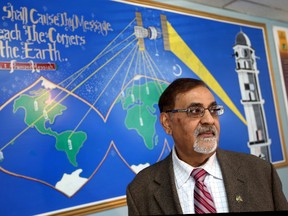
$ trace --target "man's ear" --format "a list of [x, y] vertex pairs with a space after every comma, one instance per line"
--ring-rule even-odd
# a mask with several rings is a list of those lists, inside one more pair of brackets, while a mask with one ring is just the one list
[[166, 133], [170, 135], [172, 134], [172, 130], [170, 126], [170, 117], [168, 113], [163, 112], [161, 113], [160, 114], [160, 122]]

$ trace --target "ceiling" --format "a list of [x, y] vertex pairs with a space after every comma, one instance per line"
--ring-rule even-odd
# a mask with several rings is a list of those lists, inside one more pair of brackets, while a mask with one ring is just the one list
[[[288, 0], [185, 0], [183, 1], [190, 3], [188, 2], [195, 3], [223, 9], [241, 13], [254, 16], [257, 17], [265, 18], [274, 20], [288, 23]], [[171, 4], [174, 1], [170, 1]]]

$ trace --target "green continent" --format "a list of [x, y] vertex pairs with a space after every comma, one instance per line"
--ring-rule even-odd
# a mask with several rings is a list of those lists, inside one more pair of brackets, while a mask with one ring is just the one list
[[86, 133], [82, 132], [74, 132], [73, 135], [71, 131], [65, 131], [60, 134], [50, 128], [46, 128], [45, 124], [48, 122], [52, 125], [55, 121], [55, 118], [59, 115], [63, 115], [63, 111], [67, 109], [65, 106], [51, 99], [50, 92], [44, 89], [37, 90], [39, 91], [32, 92], [33, 96], [23, 94], [19, 98], [14, 101], [13, 108], [14, 114], [19, 108], [23, 108], [25, 112], [25, 118], [24, 120], [27, 125], [32, 128], [34, 127], [40, 133], [44, 135], [48, 135], [54, 137], [56, 140], [56, 149], [58, 150], [65, 151], [66, 155], [67, 155], [70, 162], [73, 166], [77, 166], [76, 157], [80, 149], [83, 145], [86, 138]]
[[[151, 81], [146, 83], [142, 85], [134, 85], [132, 88], [126, 88], [124, 100], [122, 97], [122, 106], [124, 110], [127, 110], [127, 114], [125, 120], [125, 124], [128, 129], [136, 130], [139, 135], [143, 138], [145, 145], [148, 149], [152, 150], [154, 147], [153, 137], [154, 137], [156, 133], [155, 130], [157, 118], [155, 106], [156, 106], [160, 95], [167, 86], [166, 84], [162, 84], [162, 85], [155, 81]], [[157, 145], [158, 140], [155, 140], [155, 145]]]
[[57, 150], [61, 150], [65, 152], [69, 160], [75, 167], [78, 165], [76, 159], [76, 157], [78, 153], [84, 142], [87, 138], [86, 134], [83, 132], [76, 132], [71, 135], [72, 133], [72, 131], [67, 131], [63, 132], [57, 136], [56, 137], [56, 148]]

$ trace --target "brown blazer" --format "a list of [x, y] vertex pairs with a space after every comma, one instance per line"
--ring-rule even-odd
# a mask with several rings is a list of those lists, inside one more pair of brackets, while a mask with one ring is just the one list
[[[282, 189], [282, 185], [279, 177], [275, 169], [272, 164], [251, 154], [246, 154], [218, 149], [216, 154], [221, 168], [227, 195], [228, 201], [229, 212], [247, 212], [278, 211], [288, 211], [288, 204]], [[136, 175], [134, 179], [127, 187], [126, 193], [129, 216], [140, 215], [164, 215], [183, 214], [180, 204], [175, 184], [172, 160], [172, 152], [165, 159], [144, 169]]]

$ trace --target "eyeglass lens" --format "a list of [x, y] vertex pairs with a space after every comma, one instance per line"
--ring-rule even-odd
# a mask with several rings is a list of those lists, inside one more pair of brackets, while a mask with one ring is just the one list
[[218, 116], [223, 114], [224, 110], [222, 106], [218, 105], [214, 106], [212, 106], [207, 108], [201, 107], [191, 107], [187, 109], [187, 112], [188, 116], [195, 117], [203, 117], [205, 113], [205, 110], [208, 110], [212, 116]]

